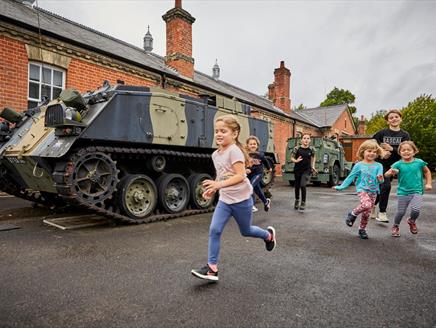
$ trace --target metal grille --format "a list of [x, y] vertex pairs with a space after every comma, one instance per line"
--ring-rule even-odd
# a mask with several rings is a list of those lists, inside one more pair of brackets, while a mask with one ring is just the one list
[[46, 111], [45, 118], [45, 126], [53, 126], [58, 125], [63, 123], [64, 117], [64, 113], [63, 108], [61, 104], [57, 104], [55, 105], [49, 106]]

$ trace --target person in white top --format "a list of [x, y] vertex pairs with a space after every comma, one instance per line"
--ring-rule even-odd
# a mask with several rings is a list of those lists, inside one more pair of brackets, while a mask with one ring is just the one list
[[206, 180], [202, 183], [205, 190], [203, 197], [210, 200], [219, 189], [219, 200], [214, 212], [210, 226], [209, 233], [208, 260], [208, 264], [200, 269], [190, 270], [195, 277], [212, 281], [218, 281], [218, 269], [217, 265], [219, 256], [221, 234], [229, 220], [233, 215], [239, 227], [241, 235], [264, 239], [266, 250], [271, 251], [275, 248], [276, 242], [276, 236], [275, 229], [270, 226], [265, 230], [252, 225], [252, 208], [253, 204], [252, 195], [253, 189], [249, 181], [246, 176], [245, 168], [248, 160], [248, 155], [243, 146], [238, 139], [240, 133], [241, 127], [236, 118], [232, 115], [225, 115], [215, 119], [215, 137], [218, 148], [212, 155], [213, 162], [216, 170], [216, 180]]

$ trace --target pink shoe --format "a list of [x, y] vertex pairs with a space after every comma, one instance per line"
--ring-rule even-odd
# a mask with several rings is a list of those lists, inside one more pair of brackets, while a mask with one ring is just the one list
[[391, 233], [392, 237], [400, 237], [400, 231], [399, 227], [394, 225], [391, 230]]
[[416, 223], [409, 218], [407, 221], [407, 224], [408, 222], [410, 228], [410, 232], [413, 234], [417, 234], [418, 233], [418, 229]]

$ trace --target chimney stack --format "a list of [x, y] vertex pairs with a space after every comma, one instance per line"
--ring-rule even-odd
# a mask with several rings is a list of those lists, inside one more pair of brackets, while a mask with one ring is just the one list
[[366, 121], [364, 116], [362, 114], [361, 117], [359, 121], [358, 128], [358, 135], [366, 135]]
[[271, 101], [273, 101], [274, 105], [290, 115], [291, 110], [290, 87], [290, 81], [291, 73], [289, 69], [285, 67], [284, 61], [280, 61], [280, 67], [274, 70], [274, 82], [268, 86], [268, 96]]
[[192, 25], [195, 21], [195, 18], [182, 8], [182, 0], [175, 0], [175, 7], [170, 10], [164, 15], [162, 17], [166, 24], [166, 52], [165, 61], [167, 65], [175, 69], [182, 75], [191, 79], [193, 79], [194, 73], [194, 60], [192, 56]]

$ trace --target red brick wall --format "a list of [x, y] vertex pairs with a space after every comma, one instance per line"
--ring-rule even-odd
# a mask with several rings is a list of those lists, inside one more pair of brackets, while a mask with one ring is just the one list
[[166, 29], [166, 52], [167, 56], [176, 53], [181, 53], [189, 57], [192, 57], [192, 25], [184, 20], [179, 18], [175, 18], [167, 22]]
[[279, 155], [279, 159], [281, 163], [281, 165], [276, 166], [276, 174], [281, 175], [281, 167], [285, 162], [285, 156], [288, 138], [293, 137], [293, 127], [291, 123], [274, 120], [274, 136], [275, 152]]
[[123, 80], [128, 85], [132, 85], [151, 86], [156, 85], [145, 79], [131, 75], [112, 69], [104, 67], [81, 60], [75, 59], [73, 58], [70, 63], [66, 76], [66, 88], [75, 88], [82, 92], [93, 90], [102, 85], [103, 80], [108, 80], [111, 85], [116, 84], [117, 79]]
[[10, 107], [15, 110], [22, 110], [27, 109], [28, 77], [28, 59], [26, 50], [23, 43], [4, 36], [0, 36], [0, 109], [6, 107]]
[[[170, 56], [179, 53], [184, 55], [188, 57], [192, 57], [192, 25], [184, 20], [179, 18], [175, 18], [167, 22], [166, 29], [166, 52], [167, 56]], [[174, 59], [168, 58], [166, 64], [174, 68], [181, 74], [190, 78], [193, 78], [194, 74], [194, 65], [193, 63], [183, 59]]]
[[336, 129], [340, 131], [344, 131], [351, 135], [354, 135], [355, 133], [351, 116], [350, 115], [349, 116], [347, 111], [344, 111], [339, 117], [337, 121], [333, 124], [332, 128], [332, 132], [335, 132], [335, 128]]

